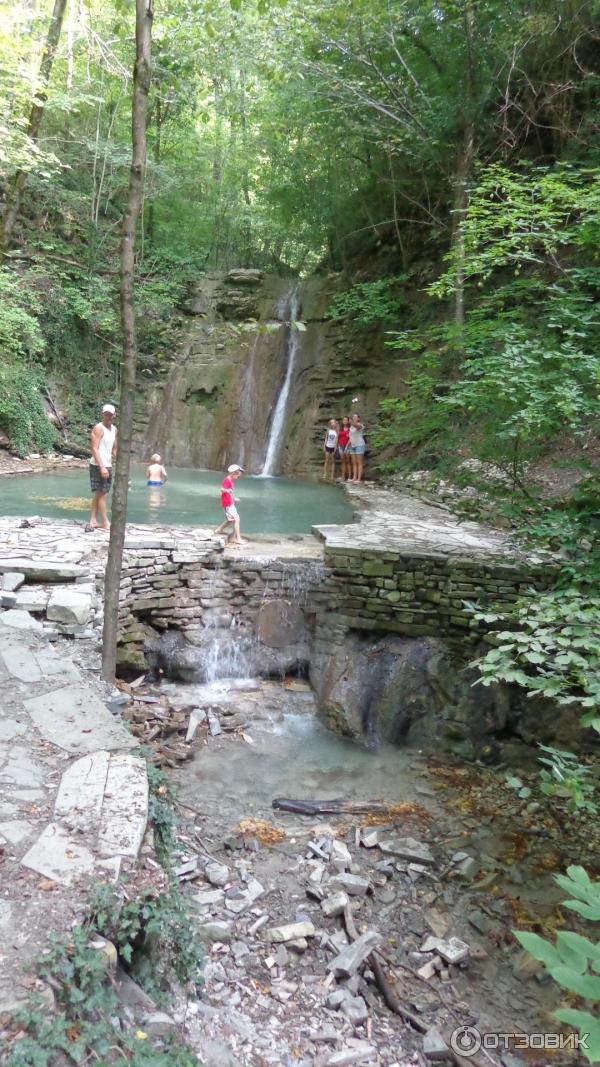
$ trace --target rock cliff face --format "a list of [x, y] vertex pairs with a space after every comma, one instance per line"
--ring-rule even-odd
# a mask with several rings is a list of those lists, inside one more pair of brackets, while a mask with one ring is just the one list
[[186, 309], [190, 322], [166, 378], [146, 387], [139, 397], [135, 455], [142, 460], [157, 450], [169, 465], [218, 469], [231, 462], [240, 462], [252, 473], [260, 473], [265, 459], [275, 405], [285, 377], [290, 340], [289, 315], [291, 293], [298, 293], [299, 317], [306, 327], [297, 338], [296, 355], [276, 473], [308, 475], [318, 470], [322, 459], [321, 447], [326, 421], [349, 411], [353, 397], [367, 425], [372, 423], [379, 401], [391, 391], [401, 391], [401, 365], [392, 363], [377, 334], [354, 336], [345, 325], [328, 319], [328, 307], [339, 283], [335, 276], [298, 280], [262, 275], [260, 271], [241, 270], [203, 275]]

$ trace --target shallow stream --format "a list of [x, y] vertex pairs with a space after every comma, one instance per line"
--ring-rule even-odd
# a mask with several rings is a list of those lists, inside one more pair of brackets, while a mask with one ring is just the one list
[[332, 733], [323, 726], [315, 716], [313, 695], [306, 683], [290, 680], [291, 690], [275, 682], [224, 680], [205, 686], [163, 686], [173, 702], [213, 706], [225, 730], [230, 716], [235, 716], [239, 739], [236, 745], [214, 737], [179, 774], [181, 801], [188, 801], [204, 813], [220, 819], [229, 813], [233, 819], [243, 813], [273, 818], [272, 800], [277, 797], [323, 800], [341, 798], [360, 800], [378, 798], [393, 804], [433, 795], [433, 790], [420, 781], [424, 761], [418, 752], [384, 744], [374, 751]]

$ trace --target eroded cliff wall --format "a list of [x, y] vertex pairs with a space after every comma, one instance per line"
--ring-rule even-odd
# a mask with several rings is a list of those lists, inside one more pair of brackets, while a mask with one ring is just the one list
[[202, 275], [187, 308], [188, 324], [166, 376], [142, 386], [138, 399], [136, 431], [136, 457], [144, 459], [157, 450], [169, 465], [219, 469], [231, 462], [240, 462], [252, 473], [262, 472], [274, 409], [285, 375], [289, 346], [289, 328], [286, 324], [291, 292], [298, 290], [300, 319], [306, 328], [300, 333], [276, 473], [310, 475], [317, 472], [322, 461], [321, 445], [327, 420], [349, 412], [354, 397], [367, 426], [372, 424], [380, 399], [402, 390], [402, 365], [394, 362], [376, 331], [369, 337], [354, 335], [345, 324], [329, 320], [328, 307], [339, 286], [338, 276], [317, 276], [301, 280], [265, 275], [258, 271], [242, 270]]

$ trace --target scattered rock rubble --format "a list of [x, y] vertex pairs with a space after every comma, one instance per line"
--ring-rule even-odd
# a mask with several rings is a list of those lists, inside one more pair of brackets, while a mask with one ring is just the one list
[[[477, 879], [482, 856], [457, 848], [457, 833], [439, 833], [444, 813], [435, 804], [436, 831], [420, 822], [373, 826], [368, 819], [277, 816], [280, 827], [236, 813], [241, 829], [232, 832], [232, 812], [225, 807], [200, 814], [189, 811], [181, 833], [177, 873], [197, 912], [207, 952], [204, 989], [178, 1001], [171, 1013], [162, 1012], [118, 966], [114, 973], [123, 1006], [123, 1021], [159, 1038], [178, 1028], [192, 1043], [205, 1067], [339, 1067], [356, 1063], [400, 1067], [452, 1059], [449, 1038], [455, 1025], [474, 1025], [483, 1030], [533, 1029], [553, 1000], [539, 967], [516, 951], [510, 932], [516, 917], [506, 900], [491, 894], [488, 873]], [[42, 949], [49, 926], [65, 930], [80, 917], [90, 874], [112, 877], [138, 855], [146, 817], [145, 783], [135, 751], [138, 738], [154, 745], [164, 766], [174, 766], [196, 746], [253, 744], [251, 699], [202, 706], [176, 702], [166, 685], [152, 692], [135, 685], [110, 692], [93, 678], [97, 665], [97, 627], [102, 619], [95, 589], [107, 543], [70, 534], [66, 525], [49, 524], [36, 532], [38, 554], [26, 551], [31, 530], [8, 532], [0, 564], [0, 679], [5, 695], [0, 723], [0, 861], [3, 865], [0, 904], [0, 1007], [14, 1006], [32, 987], [21, 982], [22, 966]], [[376, 973], [381, 971], [405, 1017], [390, 1011]], [[142, 846], [141, 871], [148, 878], [156, 877], [156, 864]], [[116, 967], [116, 952], [99, 938], [99, 947]], [[513, 1054], [502, 1058], [502, 1067], [520, 1067]], [[124, 731], [120, 717], [128, 718], [132, 732]], [[223, 779], [227, 776], [227, 751], [223, 751]]]
[[[181, 836], [180, 878], [198, 910], [200, 930], [208, 955], [201, 998], [181, 1002], [173, 1013], [206, 1067], [260, 1067], [286, 1065], [321, 1067], [358, 1063], [397, 1067], [426, 1062], [456, 1061], [449, 1040], [458, 1025], [475, 1025], [487, 1030], [517, 1023], [524, 1028], [539, 1009], [539, 994], [548, 999], [548, 987], [515, 992], [513, 976], [499, 976], [500, 963], [492, 958], [502, 943], [507, 952], [512, 914], [505, 902], [491, 898], [466, 913], [459, 903], [472, 897], [457, 872], [452, 853], [436, 844], [434, 830], [410, 815], [401, 825], [369, 825], [370, 819], [287, 819], [278, 813], [278, 825], [254, 819], [252, 833], [215, 825], [215, 817], [191, 818]], [[388, 1011], [376, 973], [380, 969], [406, 1019]], [[520, 1067], [514, 1057], [502, 1067]]]

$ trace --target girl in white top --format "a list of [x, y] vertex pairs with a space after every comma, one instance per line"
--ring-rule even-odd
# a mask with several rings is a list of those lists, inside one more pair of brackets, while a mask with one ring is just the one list
[[351, 417], [349, 435], [349, 447], [348, 451], [350, 456], [352, 468], [352, 476], [349, 481], [356, 483], [360, 483], [363, 479], [364, 467], [364, 456], [366, 448], [364, 436], [364, 427], [357, 413], [353, 413]]
[[326, 433], [323, 446], [324, 458], [323, 479], [327, 480], [329, 470], [330, 472], [330, 480], [334, 481], [335, 475], [335, 456], [338, 438], [338, 422], [334, 419], [330, 419]]

